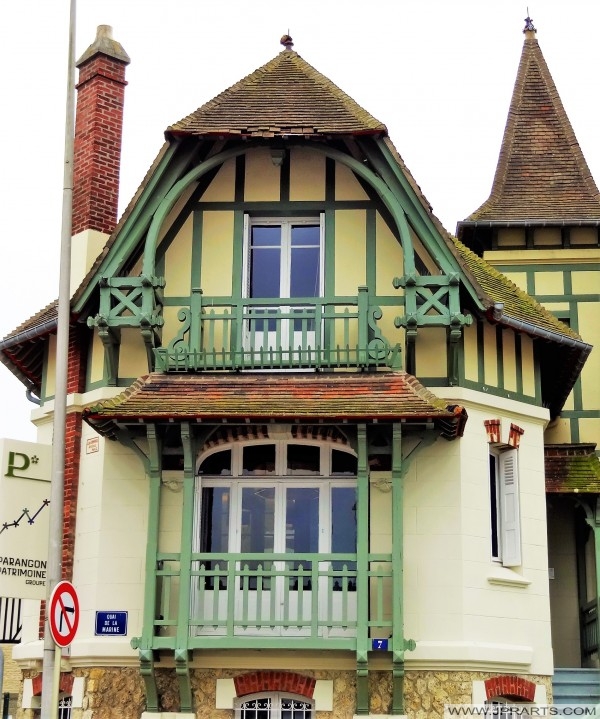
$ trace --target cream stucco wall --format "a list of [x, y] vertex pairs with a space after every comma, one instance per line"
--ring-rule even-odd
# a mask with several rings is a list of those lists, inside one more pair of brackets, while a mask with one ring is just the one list
[[[543, 430], [548, 417], [546, 412], [511, 400], [499, 399], [469, 390], [456, 388], [436, 388], [436, 394], [466, 407], [469, 417], [463, 438], [450, 443], [440, 439], [432, 446], [418, 450], [405, 479], [405, 562], [406, 636], [417, 640], [416, 650], [407, 654], [407, 666], [430, 668], [459, 660], [481, 668], [550, 674], [552, 670], [543, 459]], [[518, 456], [519, 464], [522, 566], [508, 569], [491, 559], [488, 460], [489, 447], [483, 420], [500, 417], [505, 443], [511, 422], [524, 429]]]

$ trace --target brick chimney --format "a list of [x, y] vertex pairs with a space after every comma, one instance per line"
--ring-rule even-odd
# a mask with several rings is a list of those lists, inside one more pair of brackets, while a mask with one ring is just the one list
[[87, 229], [94, 229], [110, 235], [116, 224], [118, 207], [118, 194], [125, 80], [125, 69], [130, 60], [120, 44], [112, 39], [112, 28], [102, 24], [98, 28], [95, 42], [87, 49], [77, 63], [79, 74], [75, 136], [74, 161], [73, 235]]
[[88, 271], [117, 222], [120, 166], [125, 80], [125, 69], [131, 60], [120, 44], [112, 39], [112, 27], [102, 24], [98, 27], [95, 41], [83, 54], [76, 64], [79, 72], [74, 148], [74, 174], [72, 226], [73, 244], [71, 287], [73, 292]]

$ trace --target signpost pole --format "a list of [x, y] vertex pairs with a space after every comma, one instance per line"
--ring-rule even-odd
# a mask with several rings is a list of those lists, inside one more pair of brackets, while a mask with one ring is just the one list
[[[62, 213], [56, 358], [55, 404], [53, 426], [53, 451], [47, 579], [48, 600], [62, 575], [62, 553], [65, 450], [67, 383], [70, 312], [70, 267], [72, 219], [74, 135], [75, 51], [76, 0], [70, 0], [68, 55], [67, 90], [65, 121]], [[54, 695], [53, 688], [53, 676], [56, 671], [60, 676], [60, 648], [58, 654], [49, 629], [47, 601], [44, 640], [41, 717], [47, 719], [55, 717], [58, 706], [58, 684]]]

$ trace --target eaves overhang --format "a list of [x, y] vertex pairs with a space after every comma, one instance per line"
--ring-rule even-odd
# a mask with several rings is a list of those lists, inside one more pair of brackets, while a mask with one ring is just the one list
[[502, 303], [496, 303], [487, 308], [486, 317], [491, 323], [496, 324], [512, 329], [518, 333], [526, 334], [536, 339], [552, 343], [557, 357], [552, 385], [554, 392], [546, 403], [553, 418], [558, 416], [579, 376], [586, 361], [594, 346], [562, 333], [556, 332], [510, 316], [504, 313]]
[[339, 424], [362, 422], [367, 423], [388, 423], [395, 422], [435, 426], [445, 439], [454, 439], [462, 435], [467, 418], [465, 408], [455, 405], [447, 405], [406, 372], [355, 373], [285, 373], [270, 375], [260, 373], [230, 374], [169, 374], [153, 373], [140, 378], [121, 395], [83, 410], [84, 419], [101, 434], [114, 439], [123, 426], [144, 423], [169, 423], [186, 421], [201, 424], [277, 422]]

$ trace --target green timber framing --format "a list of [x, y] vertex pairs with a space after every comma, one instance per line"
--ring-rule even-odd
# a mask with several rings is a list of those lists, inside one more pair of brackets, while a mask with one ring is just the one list
[[[141, 672], [146, 686], [148, 711], [158, 711], [159, 701], [155, 675], [156, 660], [164, 653], [173, 653], [178, 680], [182, 712], [193, 712], [190, 668], [194, 651], [209, 651], [213, 649], [281, 649], [293, 646], [295, 650], [343, 650], [355, 653], [357, 678], [356, 715], [369, 715], [368, 679], [372, 629], [389, 633], [390, 662], [393, 679], [392, 714], [404, 715], [403, 689], [405, 652], [415, 648], [415, 642], [404, 637], [403, 604], [403, 478], [415, 453], [402, 460], [402, 437], [407, 428], [418, 431], [423, 447], [434, 439], [434, 422], [427, 422], [418, 427], [399, 421], [388, 426], [392, 447], [391, 475], [393, 536], [391, 554], [372, 554], [369, 549], [369, 509], [368, 428], [366, 422], [344, 427], [357, 454], [357, 554], [347, 558], [355, 563], [356, 591], [356, 618], [348, 635], [339, 637], [323, 636], [314, 611], [308, 635], [291, 638], [271, 636], [239, 636], [235, 631], [249, 621], [244, 617], [234, 624], [232, 611], [228, 612], [227, 634], [218, 636], [194, 635], [191, 594], [192, 583], [205, 576], [197, 567], [206, 557], [193, 551], [195, 469], [198, 452], [215, 427], [183, 421], [179, 425], [184, 459], [181, 538], [180, 552], [166, 554], [159, 551], [160, 500], [163, 456], [160, 425], [148, 421], [144, 426], [148, 449], [147, 453], [139, 448], [140, 425], [128, 427], [120, 423], [113, 437], [134, 450], [144, 463], [150, 486], [144, 612], [142, 636], [132, 639], [132, 647], [139, 650]], [[171, 615], [164, 616], [170, 596], [160, 603], [160, 578], [168, 573], [160, 570], [168, 562], [174, 562], [179, 588], [176, 607]], [[383, 617], [382, 584], [388, 582], [392, 619]], [[336, 555], [303, 555], [303, 560], [323, 561], [340, 557]], [[262, 559], [291, 560], [293, 555], [263, 555]], [[287, 626], [297, 626], [297, 617], [288, 621]], [[234, 561], [243, 559], [242, 555], [232, 555]], [[217, 562], [220, 557], [217, 553], [211, 558]], [[268, 621], [269, 628], [277, 623]]]
[[[130, 214], [126, 214], [101, 259], [74, 299], [74, 312], [78, 315], [85, 312], [95, 288], [99, 288], [99, 312], [88, 319], [89, 327], [96, 327], [104, 344], [109, 384], [118, 385], [118, 351], [121, 328], [139, 327], [147, 350], [149, 372], [155, 368], [158, 356], [161, 368], [177, 370], [184, 354], [189, 357], [188, 365], [195, 368], [198, 364], [199, 337], [177, 337], [177, 349], [161, 347], [162, 309], [164, 305], [164, 278], [157, 275], [157, 254], [159, 234], [170, 211], [193, 183], [199, 183], [185, 207], [191, 209], [213, 175], [225, 161], [243, 156], [251, 147], [263, 145], [247, 142], [224, 150], [202, 161], [196, 144], [194, 153], [190, 152], [189, 141], [175, 141], [164, 154]], [[459, 342], [463, 326], [473, 319], [461, 312], [460, 286], [467, 287], [472, 299], [480, 304], [454, 253], [415, 194], [385, 142], [379, 139], [363, 139], [360, 143], [374, 169], [341, 151], [319, 143], [311, 143], [310, 148], [349, 168], [378, 200], [378, 205], [391, 221], [391, 227], [403, 247], [404, 275], [394, 281], [395, 289], [403, 287], [404, 299], [392, 296], [368, 298], [368, 321], [361, 307], [359, 321], [367, 321], [361, 328], [361, 343], [345, 361], [345, 366], [378, 365], [399, 366], [397, 348], [388, 346], [375, 324], [381, 315], [380, 305], [404, 305], [404, 314], [395, 318], [396, 327], [405, 327], [407, 338], [407, 370], [414, 369], [414, 347], [419, 326], [447, 327], [448, 332], [450, 383], [457, 384]], [[343, 203], [291, 203], [282, 207], [280, 203], [239, 203], [234, 230], [238, 246], [241, 241], [241, 218], [247, 209], [284, 212], [293, 207], [294, 212], [313, 212], [316, 208], [332, 215], [334, 207], [343, 207]], [[223, 348], [211, 348], [213, 358], [201, 357], [201, 369], [238, 369], [243, 353], [239, 345], [223, 352]], [[411, 229], [420, 237], [440, 271], [438, 275], [421, 275], [416, 271]], [[199, 287], [192, 294], [184, 314], [198, 329], [201, 304], [224, 302], [223, 298], [203, 297]], [[327, 281], [323, 305], [359, 304], [360, 290], [355, 298], [330, 296], [333, 280], [331, 276]], [[143, 264], [141, 274], [136, 277], [124, 276], [141, 256]], [[328, 366], [328, 360], [317, 353], [310, 366]], [[274, 367], [273, 358], [265, 356], [255, 366]], [[286, 366], [300, 366], [284, 347]], [[232, 272], [241, 270], [238, 259]], [[169, 298], [170, 304], [185, 298]]]
[[[506, 263], [507, 247], [495, 248], [501, 252], [502, 260], [495, 260], [492, 254], [487, 258], [497, 270], [509, 276], [520, 275], [524, 277], [526, 284], [526, 292], [548, 308], [562, 321], [566, 321], [569, 327], [575, 331], [580, 333], [580, 305], [587, 303], [597, 303], [600, 299], [600, 293], [578, 293], [573, 291], [573, 276], [580, 272], [600, 272], [600, 264], [592, 259], [574, 260], [571, 253], [571, 261], [561, 262], [560, 266], [555, 265], [556, 259], [545, 262], [533, 257], [531, 261], [516, 260]], [[596, 420], [599, 415], [598, 410], [585, 408], [581, 378], [578, 378], [573, 388], [573, 407], [561, 410], [561, 417], [569, 421], [571, 441], [580, 442], [580, 432], [579, 421], [583, 419]], [[546, 294], [536, 291], [536, 277], [549, 272], [562, 275], [564, 291], [560, 294]], [[551, 250], [555, 252], [557, 248], [543, 248], [535, 247], [535, 253]], [[579, 247], [577, 251], [581, 252], [593, 248]], [[568, 309], [562, 309], [563, 305], [568, 305]], [[560, 305], [560, 310], [553, 308]]]

